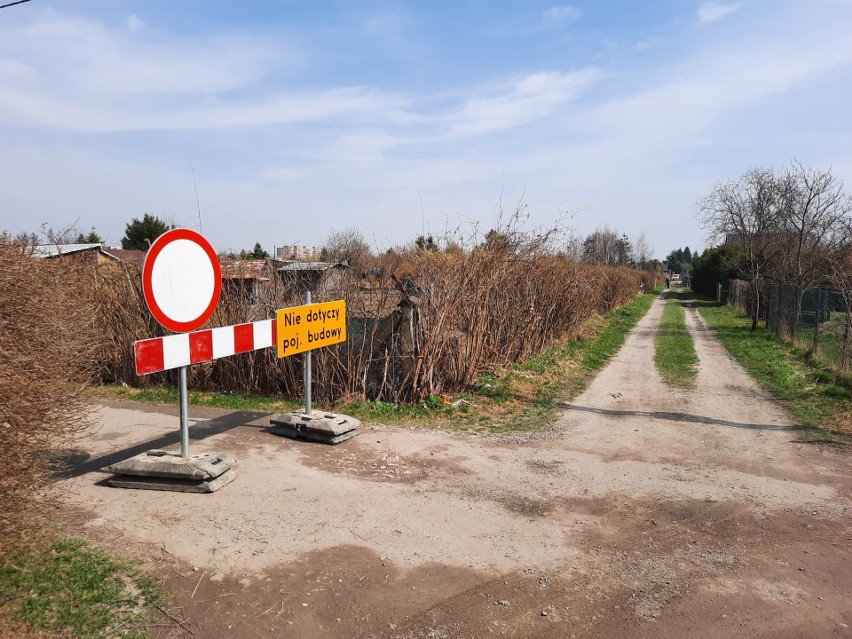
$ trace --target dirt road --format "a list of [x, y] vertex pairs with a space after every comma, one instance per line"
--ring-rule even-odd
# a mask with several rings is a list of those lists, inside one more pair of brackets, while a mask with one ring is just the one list
[[[435, 637], [852, 637], [852, 454], [801, 441], [791, 421], [726, 354], [691, 307], [687, 316], [701, 363], [695, 392], [666, 390], [653, 367], [654, 337], [663, 307], [659, 299], [606, 369], [549, 429], [532, 436], [473, 438], [368, 425], [360, 436], [336, 447], [294, 442], [267, 433], [268, 415], [192, 410], [191, 451], [220, 451], [238, 459], [239, 478], [212, 496], [113, 489], [99, 484], [105, 464], [155, 446], [179, 450], [175, 409], [114, 404], [98, 408], [99, 431], [80, 443], [74, 471], [60, 485], [86, 533], [111, 547], [148, 558], [175, 594], [174, 615], [186, 617], [195, 637]], [[163, 636], [182, 636], [177, 628], [164, 630]]]

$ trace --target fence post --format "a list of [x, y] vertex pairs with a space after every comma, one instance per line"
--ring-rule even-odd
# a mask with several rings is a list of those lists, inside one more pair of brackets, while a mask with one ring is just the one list
[[817, 288], [816, 302], [814, 310], [814, 324], [813, 349], [816, 354], [818, 347], [819, 317], [821, 313], [823, 298], [823, 292], [821, 288]]

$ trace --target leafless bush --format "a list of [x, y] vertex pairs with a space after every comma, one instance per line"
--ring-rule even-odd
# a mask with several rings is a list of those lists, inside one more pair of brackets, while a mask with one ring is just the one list
[[[347, 396], [410, 403], [441, 392], [451, 392], [472, 386], [483, 372], [529, 357], [546, 345], [574, 333], [592, 313], [614, 309], [633, 298], [639, 290], [640, 273], [626, 269], [583, 264], [551, 253], [551, 231], [524, 232], [509, 224], [492, 230], [477, 242], [460, 236], [443, 242], [454, 249], [445, 251], [408, 250], [363, 259], [360, 268], [328, 270], [322, 279], [284, 280], [271, 267], [263, 284], [237, 278], [223, 288], [222, 298], [209, 325], [222, 326], [272, 318], [279, 308], [302, 304], [304, 288], [311, 288], [314, 302], [343, 299], [347, 302], [348, 336], [346, 343], [314, 351], [313, 395], [319, 402], [332, 402]], [[110, 336], [110, 346], [116, 354], [115, 362], [102, 368], [104, 379], [140, 384], [173, 381], [173, 372], [137, 378], [132, 373], [132, 341], [161, 334], [153, 324], [142, 300], [138, 275], [124, 268], [110, 276], [109, 289], [100, 297], [98, 325]], [[302, 394], [302, 355], [279, 359], [271, 348], [191, 367], [188, 381], [193, 388], [299, 398]]]
[[94, 290], [97, 285], [92, 279], [96, 272], [89, 266], [62, 260], [40, 260], [32, 257], [24, 245], [7, 239], [0, 242], [0, 557], [4, 557], [20, 543], [23, 534], [35, 526], [49, 501], [43, 492], [48, 474], [48, 458], [65, 444], [70, 436], [86, 425], [87, 408], [84, 390], [93, 373], [91, 363], [98, 348], [91, 297], [85, 292]]

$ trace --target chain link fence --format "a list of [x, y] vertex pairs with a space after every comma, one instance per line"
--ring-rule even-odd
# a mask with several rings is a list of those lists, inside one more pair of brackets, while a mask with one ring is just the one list
[[[802, 289], [795, 287], [779, 285], [766, 285], [761, 297], [759, 311], [759, 319], [764, 320], [767, 329], [782, 338], [809, 349], [830, 367], [847, 372], [852, 366], [852, 319], [847, 299], [839, 292], [821, 288]], [[753, 308], [753, 291], [748, 282], [743, 280], [732, 280], [728, 288], [728, 304], [750, 315]]]

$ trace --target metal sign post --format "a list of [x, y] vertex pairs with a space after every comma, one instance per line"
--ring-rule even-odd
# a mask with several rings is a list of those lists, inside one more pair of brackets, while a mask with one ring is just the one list
[[180, 427], [181, 457], [185, 459], [189, 457], [188, 411], [187, 382], [187, 367], [182, 365], [179, 369]]
[[[187, 365], [202, 360], [213, 358], [213, 331], [195, 331], [209, 320], [217, 306], [221, 290], [221, 271], [217, 255], [207, 240], [195, 231], [177, 228], [164, 233], [150, 246], [143, 267], [143, 292], [147, 306], [156, 320], [165, 328], [178, 334], [134, 342], [137, 374], [141, 375], [179, 367], [180, 454], [154, 449], [108, 466], [115, 476], [107, 480], [111, 486], [202, 493], [214, 492], [236, 478], [235, 460], [219, 453], [189, 454]], [[228, 341], [220, 338], [216, 343]]]
[[[308, 350], [305, 354], [304, 365], [304, 385], [305, 415], [311, 416], [312, 412], [312, 390], [311, 386], [312, 382], [312, 351]], [[311, 303], [311, 293], [309, 289], [305, 293], [305, 304], [307, 305]]]
[[346, 341], [346, 305], [344, 300], [312, 304], [310, 291], [306, 291], [304, 306], [279, 309], [276, 315], [276, 338], [279, 358], [304, 352], [304, 383], [305, 403], [303, 412], [286, 413], [274, 416], [269, 420], [273, 425], [272, 432], [281, 436], [333, 444], [337, 444], [358, 434], [360, 422], [352, 417], [320, 410], [312, 411], [312, 350]]
[[[170, 330], [181, 333], [195, 330], [205, 323], [212, 315], [217, 305], [221, 289], [221, 270], [215, 251], [203, 236], [189, 229], [172, 229], [158, 238], [148, 251], [143, 268], [143, 293], [149, 309], [160, 324]], [[181, 459], [189, 458], [187, 377], [186, 365], [179, 368], [179, 392]]]

